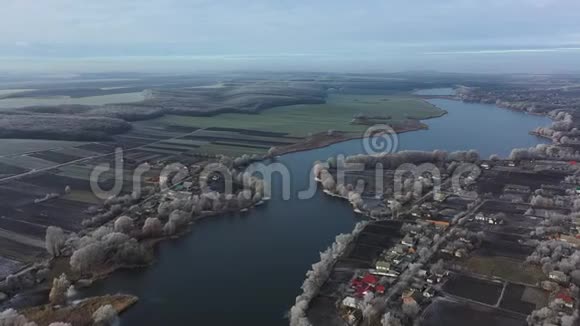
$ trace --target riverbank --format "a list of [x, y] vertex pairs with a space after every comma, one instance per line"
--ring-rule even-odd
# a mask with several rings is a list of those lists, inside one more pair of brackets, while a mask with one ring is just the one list
[[91, 298], [79, 301], [69, 306], [61, 307], [57, 307], [50, 305], [46, 305], [22, 310], [19, 312], [30, 321], [35, 323], [39, 326], [46, 326], [56, 322], [65, 322], [77, 326], [88, 326], [93, 325], [93, 315], [99, 308], [110, 304], [119, 315], [138, 302], [138, 298], [130, 295], [119, 295], [110, 295]]

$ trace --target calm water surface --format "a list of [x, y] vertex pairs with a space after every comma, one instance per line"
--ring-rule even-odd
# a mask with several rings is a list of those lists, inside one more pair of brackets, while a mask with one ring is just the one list
[[[318, 252], [325, 249], [339, 233], [350, 232], [359, 219], [346, 202], [317, 193], [312, 199], [283, 201], [279, 190], [280, 180], [274, 178], [272, 201], [243, 215], [229, 215], [202, 221], [194, 226], [192, 233], [178, 240], [163, 242], [159, 248], [158, 260], [154, 266], [140, 271], [123, 271], [85, 291], [83, 295], [91, 295], [122, 292], [138, 295], [141, 301], [123, 316], [122, 325], [258, 325], [271, 326], [288, 324], [285, 314], [298, 294], [306, 272], [311, 264], [319, 260]], [[469, 104], [447, 100], [431, 100], [432, 103], [448, 111], [444, 117], [425, 121], [431, 129], [424, 131], [406, 133], [399, 136], [399, 149], [442, 150], [476, 149], [485, 156], [495, 153], [505, 156], [515, 147], [532, 146], [543, 140], [528, 134], [529, 129], [549, 124], [548, 119], [497, 108], [493, 105]], [[351, 155], [363, 152], [361, 140], [352, 140], [319, 149], [285, 155], [277, 159], [291, 170], [293, 191], [304, 189], [308, 185], [310, 168], [315, 160], [321, 160], [337, 154]]]

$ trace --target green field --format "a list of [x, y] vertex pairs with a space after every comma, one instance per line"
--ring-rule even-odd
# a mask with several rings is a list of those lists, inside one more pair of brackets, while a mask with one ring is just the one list
[[0, 109], [7, 109], [20, 108], [30, 106], [55, 106], [67, 104], [70, 105], [74, 104], [85, 105], [101, 105], [115, 103], [125, 103], [138, 102], [143, 100], [144, 96], [142, 92], [134, 92], [130, 93], [126, 93], [106, 95], [92, 96], [87, 97], [73, 98], [66, 96], [59, 96], [39, 97], [37, 98], [31, 97], [0, 99]]
[[392, 97], [372, 95], [330, 95], [326, 104], [296, 105], [275, 108], [263, 111], [258, 114], [250, 114], [230, 113], [207, 117], [190, 117], [169, 115], [149, 122], [148, 123], [185, 126], [192, 126], [204, 128], [213, 127], [237, 128], [288, 133], [290, 136], [305, 137], [312, 133], [322, 132], [330, 129], [361, 134], [367, 127], [359, 125], [351, 125], [350, 122], [356, 114], [362, 113], [371, 116], [390, 116], [388, 123], [395, 124], [408, 118], [423, 119], [440, 116], [443, 111], [428, 103], [419, 99], [411, 97]]

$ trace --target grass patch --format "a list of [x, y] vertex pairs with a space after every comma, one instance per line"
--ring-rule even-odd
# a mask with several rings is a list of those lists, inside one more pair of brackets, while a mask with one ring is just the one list
[[497, 257], [473, 256], [462, 262], [462, 265], [474, 273], [478, 273], [483, 275], [500, 277], [505, 280], [519, 283], [536, 284], [546, 279], [546, 278], [540, 267], [531, 265], [525, 265], [523, 262], [506, 257]]

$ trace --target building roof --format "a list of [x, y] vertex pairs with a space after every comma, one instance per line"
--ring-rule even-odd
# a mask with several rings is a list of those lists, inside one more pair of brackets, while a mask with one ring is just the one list
[[375, 276], [371, 274], [367, 274], [363, 277], [362, 282], [369, 284], [374, 284], [378, 283], [378, 278]]
[[574, 301], [574, 299], [568, 294], [564, 291], [563, 291], [559, 293], [555, 296], [555, 299], [560, 299], [564, 301], [566, 303], [573, 303]]
[[358, 307], [358, 303], [357, 299], [349, 296], [348, 296], [343, 299], [342, 304], [347, 307], [356, 308]]
[[404, 303], [407, 304], [411, 304], [416, 303], [416, 300], [412, 297], [404, 297], [403, 300]]

